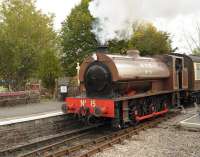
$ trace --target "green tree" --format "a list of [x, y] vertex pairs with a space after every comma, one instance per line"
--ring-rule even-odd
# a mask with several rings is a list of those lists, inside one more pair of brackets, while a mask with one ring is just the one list
[[129, 42], [129, 48], [134, 48], [138, 49], [141, 53], [141, 55], [149, 55], [164, 54], [172, 52], [170, 36], [168, 33], [162, 31], [158, 31], [156, 27], [151, 24], [147, 23], [143, 24], [139, 24], [134, 30], [133, 36], [131, 38]]
[[108, 41], [109, 52], [113, 53], [126, 54], [126, 52], [128, 48], [128, 44], [129, 40], [122, 40], [115, 39]]
[[54, 52], [54, 51], [49, 50], [51, 51], [46, 51], [42, 56], [42, 58], [40, 63], [39, 72], [39, 76], [41, 79], [43, 83], [44, 87], [45, 87], [51, 91], [52, 94], [55, 86], [55, 78], [58, 78], [61, 74], [61, 68], [60, 61], [58, 57]]
[[78, 5], [73, 9], [72, 8], [71, 14], [67, 17], [62, 26], [61, 36], [64, 55], [63, 56], [63, 64], [65, 68], [66, 75], [69, 76], [75, 76], [76, 74], [76, 68], [77, 62], [82, 62], [85, 57], [93, 51], [94, 51], [97, 45], [97, 41], [95, 39], [95, 35], [91, 32], [92, 28], [92, 23], [94, 19], [91, 15], [88, 9], [89, 0], [82, 0], [80, 4]]
[[38, 69], [41, 57], [48, 52], [57, 51], [58, 44], [57, 41], [56, 33], [53, 29], [53, 16], [48, 16], [44, 14], [40, 11], [36, 9], [34, 0], [4, 0], [0, 6], [0, 59], [0, 74], [3, 79], [10, 80], [15, 80], [17, 85], [22, 85], [28, 78], [33, 77]]
[[200, 48], [198, 47], [199, 48], [194, 48], [192, 51], [193, 56], [194, 55], [198, 55], [199, 57], [200, 53]]

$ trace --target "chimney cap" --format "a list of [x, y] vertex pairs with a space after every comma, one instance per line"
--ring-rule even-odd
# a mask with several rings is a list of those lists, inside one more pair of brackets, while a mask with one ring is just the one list
[[97, 52], [103, 53], [107, 53], [108, 51], [108, 46], [106, 45], [101, 45], [97, 47]]

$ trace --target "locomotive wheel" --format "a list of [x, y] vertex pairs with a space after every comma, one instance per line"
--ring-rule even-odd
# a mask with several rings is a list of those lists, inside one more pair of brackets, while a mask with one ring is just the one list
[[118, 120], [114, 119], [112, 120], [111, 121], [111, 126], [113, 131], [117, 131], [123, 128], [123, 126]]
[[132, 108], [131, 117], [132, 118], [130, 124], [130, 125], [135, 126], [139, 123], [136, 119], [136, 116], [140, 115], [139, 110], [138, 112], [138, 107], [136, 105]]
[[149, 107], [150, 113], [149, 111], [150, 114], [156, 111], [156, 105], [155, 104], [151, 104]]
[[88, 116], [87, 117], [87, 125], [92, 125], [96, 123], [97, 123], [97, 118], [95, 116], [91, 115], [90, 115]]

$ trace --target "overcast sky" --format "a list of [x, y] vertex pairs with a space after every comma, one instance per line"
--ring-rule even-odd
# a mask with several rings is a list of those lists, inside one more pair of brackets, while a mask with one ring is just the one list
[[[141, 3], [143, 8], [146, 12], [151, 13], [152, 16], [157, 13], [162, 12], [161, 17], [154, 18], [150, 18], [150, 21], [154, 23], [160, 30], [168, 31], [172, 36], [173, 43], [173, 47], [174, 47], [178, 46], [179, 50], [179, 52], [185, 52], [189, 51], [189, 47], [187, 43], [187, 40], [192, 33], [195, 39], [196, 37], [197, 39], [197, 35], [195, 31], [198, 19], [199, 16], [200, 18], [200, 10], [199, 12], [200, 1], [198, 0], [170, 0], [166, 1], [160, 0], [152, 0], [150, 1], [154, 3], [153, 9], [148, 6], [150, 5], [144, 5], [145, 1], [146, 0], [140, 0]], [[80, 3], [80, 0], [37, 0], [37, 7], [43, 11], [45, 13], [54, 13], [55, 15], [55, 29], [59, 30], [61, 26], [61, 23], [66, 17], [74, 6]], [[177, 8], [175, 3], [176, 3], [177, 1], [177, 6], [181, 6]]]
[[37, 0], [37, 4], [36, 4], [38, 8], [42, 10], [45, 13], [54, 13], [55, 15], [55, 23], [54, 21], [55, 27], [56, 29], [60, 29], [61, 25], [61, 23], [66, 17], [70, 12], [72, 8], [76, 5], [80, 3], [81, 0]]

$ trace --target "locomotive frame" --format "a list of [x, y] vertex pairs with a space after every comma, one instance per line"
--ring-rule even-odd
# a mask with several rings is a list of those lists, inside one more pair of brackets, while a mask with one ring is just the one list
[[[172, 107], [179, 107], [183, 104], [196, 102], [200, 104], [200, 57], [194, 56], [189, 56], [182, 54], [173, 54], [157, 56], [153, 58], [147, 57], [140, 57], [137, 51], [129, 51], [127, 56], [114, 55], [110, 55], [98, 52], [97, 52], [85, 59], [81, 66], [79, 75], [80, 83], [80, 88], [83, 94], [81, 97], [67, 98], [66, 103], [63, 107], [65, 113], [74, 115], [86, 119], [89, 123], [94, 117], [96, 118], [109, 121], [114, 128], [121, 128], [131, 124], [135, 125], [139, 122], [149, 118], [167, 113]], [[126, 68], [122, 70], [119, 67], [127, 66], [128, 63], [128, 68], [132, 68], [129, 64], [137, 68], [131, 73], [126, 73]], [[107, 86], [102, 93], [101, 88], [105, 86]], [[138, 64], [142, 65], [141, 66], [140, 70]], [[133, 87], [134, 90], [129, 90]], [[99, 81], [97, 77], [101, 78]], [[152, 67], [156, 69], [151, 69]]]

